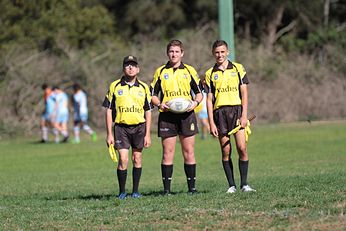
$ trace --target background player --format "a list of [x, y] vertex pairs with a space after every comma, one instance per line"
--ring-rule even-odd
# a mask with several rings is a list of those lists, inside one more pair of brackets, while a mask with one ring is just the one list
[[41, 88], [44, 92], [44, 98], [43, 96], [44, 102], [44, 110], [42, 114], [40, 123], [41, 133], [41, 143], [45, 143], [48, 142], [48, 131], [49, 127], [53, 128], [54, 113], [55, 105], [55, 99], [51, 88], [47, 84], [43, 84]]
[[201, 134], [201, 138], [202, 140], [206, 139], [209, 133], [209, 125], [208, 118], [207, 105], [206, 101], [207, 97], [206, 91], [204, 90], [205, 86], [205, 80], [202, 81], [203, 89], [202, 93], [203, 95], [203, 99], [201, 103], [196, 107], [195, 112], [197, 112], [197, 116], [200, 122], [201, 128], [202, 130]]
[[74, 92], [73, 97], [74, 119], [74, 143], [80, 143], [80, 130], [81, 128], [90, 135], [93, 141], [97, 141], [97, 137], [96, 133], [90, 128], [91, 127], [87, 124], [88, 116], [87, 95], [78, 83], [74, 83], [73, 88]]
[[56, 101], [56, 117], [54, 122], [55, 132], [54, 130], [55, 136], [55, 142], [58, 143], [60, 142], [59, 132], [63, 137], [62, 141], [63, 143], [67, 142], [69, 137], [68, 126], [67, 126], [69, 118], [68, 101], [68, 97], [66, 93], [59, 88], [60, 87], [55, 86], [53, 89]]

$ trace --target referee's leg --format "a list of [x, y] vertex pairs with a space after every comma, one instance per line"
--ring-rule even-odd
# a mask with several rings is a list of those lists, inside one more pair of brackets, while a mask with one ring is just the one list
[[188, 191], [191, 193], [197, 192], [196, 191], [195, 183], [196, 179], [196, 163], [194, 151], [195, 138], [195, 134], [191, 136], [180, 136], [179, 135], [184, 159], [184, 168], [187, 180], [188, 187]]
[[175, 150], [176, 140], [176, 135], [172, 137], [162, 138], [162, 142], [163, 154], [161, 168], [163, 185], [164, 189], [164, 194], [170, 194], [171, 190], [171, 183], [173, 171], [173, 163]]
[[247, 181], [248, 169], [249, 165], [249, 161], [247, 151], [245, 136], [245, 129], [241, 129], [235, 134], [235, 138], [236, 142], [237, 150], [239, 156], [239, 160], [238, 162], [240, 174], [241, 181], [240, 186], [241, 188], [246, 185], [248, 184]]

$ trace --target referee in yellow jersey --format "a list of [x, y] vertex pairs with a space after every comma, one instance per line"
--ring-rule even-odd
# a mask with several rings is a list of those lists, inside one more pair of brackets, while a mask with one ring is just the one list
[[[196, 71], [193, 67], [183, 63], [182, 60], [184, 53], [183, 45], [181, 41], [177, 40], [173, 40], [168, 43], [166, 51], [169, 60], [166, 64], [159, 67], [155, 72], [153, 80], [151, 84], [152, 104], [158, 107], [160, 112], [158, 122], [158, 135], [161, 139], [163, 150], [163, 154], [161, 168], [164, 191], [164, 195], [169, 195], [171, 192], [171, 181], [173, 173], [173, 163], [176, 141], [176, 137], [179, 136], [184, 160], [184, 168], [187, 179], [188, 189], [188, 193], [192, 194], [196, 193], [195, 183], [196, 173], [196, 163], [194, 150], [195, 136], [198, 132], [196, 116], [193, 109], [202, 101], [201, 84]], [[168, 110], [167, 102], [176, 98], [183, 98], [193, 100], [192, 106], [190, 107], [189, 111], [181, 114], [176, 114]], [[190, 95], [192, 91], [195, 96]]]
[[242, 64], [232, 62], [227, 59], [229, 52], [227, 43], [222, 40], [218, 40], [213, 43], [212, 52], [216, 62], [214, 66], [206, 71], [205, 78], [208, 91], [207, 100], [207, 108], [211, 135], [218, 137], [222, 152], [222, 160], [224, 171], [230, 186], [226, 193], [236, 193], [236, 185], [234, 181], [233, 166], [231, 156], [232, 147], [228, 133], [236, 127], [238, 119], [242, 128], [234, 136], [239, 158], [238, 162], [241, 180], [240, 185], [241, 191], [246, 192], [256, 191], [250, 187], [247, 182], [248, 167], [249, 163], [245, 135], [245, 130], [248, 120], [247, 114], [248, 112], [248, 90], [247, 86], [249, 83], [245, 70]]
[[[127, 195], [125, 188], [127, 175], [128, 157], [130, 146], [132, 149], [132, 156], [133, 168], [132, 175], [133, 179], [132, 198], [139, 198], [141, 195], [138, 190], [142, 169], [142, 151], [143, 147], [149, 147], [151, 143], [150, 131], [151, 121], [151, 108], [150, 104], [151, 98], [148, 85], [138, 79], [137, 76], [140, 70], [138, 64], [137, 58], [133, 56], [126, 56], [123, 61], [123, 68], [124, 76], [110, 84], [109, 89], [104, 100], [103, 105], [106, 109], [105, 115], [107, 132], [107, 139], [106, 141], [108, 145], [113, 144], [117, 150], [119, 155], [119, 162], [117, 170], [117, 174], [119, 186], [119, 199], [125, 199]], [[113, 122], [114, 124], [114, 136], [113, 133]]]

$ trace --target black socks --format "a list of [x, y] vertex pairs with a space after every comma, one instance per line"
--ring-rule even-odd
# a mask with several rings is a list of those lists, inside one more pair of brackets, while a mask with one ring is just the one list
[[243, 161], [239, 159], [238, 164], [239, 164], [239, 168], [241, 180], [241, 188], [245, 185], [247, 185], [247, 180], [248, 168], [249, 160], [245, 161]]
[[167, 165], [161, 164], [162, 179], [164, 188], [164, 192], [166, 193], [170, 193], [171, 187], [171, 183], [173, 171], [173, 165]]
[[[167, 165], [161, 164], [162, 179], [164, 188], [164, 193], [170, 193], [171, 189], [171, 183], [173, 171], [173, 165]], [[196, 173], [196, 164], [184, 164], [184, 170], [186, 175], [188, 187], [188, 191], [191, 192], [192, 192], [196, 191], [195, 187]]]
[[[123, 170], [121, 170], [117, 169], [117, 175], [119, 187], [119, 192], [121, 193], [125, 192], [125, 188], [127, 176], [127, 169]], [[132, 175], [133, 179], [133, 188], [132, 192], [138, 192], [138, 189], [141, 176], [142, 170], [142, 168], [139, 168], [133, 167]]]
[[138, 192], [138, 189], [141, 176], [142, 170], [141, 166], [140, 168], [133, 167], [132, 175], [133, 183], [133, 187], [132, 192]]
[[119, 188], [119, 192], [121, 193], [125, 192], [125, 188], [127, 175], [127, 169], [123, 170], [121, 170], [117, 169], [117, 173]]
[[229, 184], [229, 187], [234, 186], [235, 186], [233, 171], [233, 167], [232, 160], [230, 159], [227, 161], [222, 161], [223, 167], [227, 180]]
[[184, 164], [184, 168], [187, 180], [188, 187], [188, 191], [191, 192], [192, 192], [196, 191], [195, 187], [196, 173], [196, 164]]

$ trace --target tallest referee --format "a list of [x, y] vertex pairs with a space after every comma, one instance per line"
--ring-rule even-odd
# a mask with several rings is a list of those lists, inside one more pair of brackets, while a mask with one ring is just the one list
[[[193, 109], [202, 101], [201, 84], [196, 71], [193, 67], [183, 63], [182, 60], [184, 53], [182, 41], [177, 40], [173, 40], [168, 43], [166, 51], [169, 61], [157, 69], [150, 87], [152, 91], [152, 103], [159, 108], [160, 112], [158, 122], [158, 135], [161, 139], [163, 150], [163, 154], [161, 166], [163, 184], [164, 188], [164, 194], [170, 194], [171, 188], [171, 182], [173, 171], [173, 163], [176, 141], [177, 134], [180, 139], [184, 161], [184, 168], [187, 179], [188, 188], [188, 192], [193, 195], [196, 191], [195, 187], [196, 167], [196, 163], [194, 151], [195, 135], [198, 131], [196, 117]], [[177, 114], [168, 111], [169, 108], [166, 102], [176, 98], [194, 99], [193, 103], [188, 112]], [[192, 91], [196, 97], [191, 96]]]

